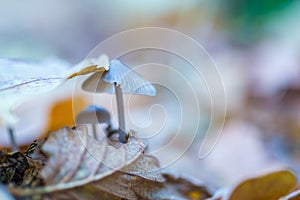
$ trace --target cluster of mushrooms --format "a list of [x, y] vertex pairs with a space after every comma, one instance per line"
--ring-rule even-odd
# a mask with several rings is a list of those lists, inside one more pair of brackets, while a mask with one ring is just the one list
[[[111, 121], [110, 114], [103, 108], [98, 107], [93, 105], [80, 112], [76, 118], [76, 124], [92, 124], [94, 126], [100, 123], [104, 123], [108, 124], [107, 129], [106, 127], [107, 137], [114, 133], [118, 133], [120, 142], [126, 143], [128, 138], [128, 132], [125, 125], [125, 116], [124, 109], [123, 94], [139, 94], [151, 96], [156, 96], [156, 89], [150, 82], [146, 80], [139, 74], [122, 63], [118, 60], [112, 60], [111, 63], [106, 55], [102, 55], [97, 59], [90, 61], [92, 65], [86, 67], [80, 71], [70, 75], [67, 79], [73, 78], [75, 76], [80, 75], [87, 74], [92, 72], [92, 75], [85, 80], [82, 85], [82, 89], [89, 92], [96, 93], [101, 93], [105, 92], [116, 95], [116, 101], [117, 105], [118, 115], [119, 128], [114, 130], [111, 125]], [[88, 116], [97, 116], [93, 118]]]
[[[119, 128], [114, 129], [112, 125], [110, 115], [107, 110], [93, 105], [80, 112], [76, 118], [76, 125], [85, 124], [92, 124], [94, 128], [94, 135], [96, 138], [95, 129], [96, 124], [105, 123], [107, 124], [106, 132], [108, 137], [115, 133], [119, 133], [119, 142], [126, 143], [128, 139], [128, 132], [125, 125], [125, 118], [123, 98], [123, 94], [140, 94], [152, 96], [156, 96], [156, 89], [150, 82], [146, 80], [139, 74], [122, 63], [118, 60], [112, 60], [110, 63], [108, 56], [104, 54], [95, 59], [93, 58], [84, 60], [79, 66], [83, 66], [80, 71], [77, 69], [78, 65], [64, 72], [60, 77], [50, 78], [48, 77], [47, 81], [53, 80], [52, 89], [41, 88], [40, 93], [51, 90], [59, 86], [69, 80], [81, 75], [85, 75], [92, 74], [81, 83], [82, 89], [85, 91], [95, 93], [102, 93], [104, 92], [116, 95], [116, 98], [118, 114]], [[14, 123], [8, 123], [4, 123], [8, 131], [12, 151], [17, 151], [18, 149], [14, 135]], [[4, 65], [14, 63], [18, 66], [28, 66], [30, 63], [12, 60], [3, 60], [5, 61]], [[13, 87], [9, 86], [0, 89], [0, 91], [5, 92]], [[8, 116], [0, 115], [0, 121]], [[8, 106], [6, 114], [10, 115], [10, 109]], [[18, 90], [17, 86], [12, 88]], [[46, 82], [44, 86], [48, 86]], [[34, 92], [38, 93], [36, 89]], [[42, 80], [36, 80], [40, 82]]]

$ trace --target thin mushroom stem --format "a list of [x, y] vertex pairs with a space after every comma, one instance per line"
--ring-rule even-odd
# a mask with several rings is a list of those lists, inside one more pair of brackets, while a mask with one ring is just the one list
[[94, 139], [98, 140], [97, 131], [97, 124], [92, 124], [93, 134]]
[[19, 149], [16, 143], [15, 137], [14, 136], [14, 132], [12, 127], [7, 127], [10, 139], [11, 147], [11, 149], [14, 153], [14, 151], [18, 151]]
[[115, 89], [116, 99], [118, 112], [119, 130], [119, 138], [120, 142], [125, 143], [127, 142], [128, 135], [126, 134], [125, 125], [125, 119], [124, 108], [123, 99], [122, 90], [118, 84], [114, 83]]

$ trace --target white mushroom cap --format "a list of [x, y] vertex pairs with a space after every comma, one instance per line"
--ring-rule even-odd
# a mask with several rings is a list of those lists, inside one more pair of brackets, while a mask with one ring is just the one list
[[91, 76], [86, 80], [84, 82], [82, 86], [83, 90], [91, 92], [95, 92], [100, 93], [105, 92], [110, 93], [114, 93], [114, 82], [121, 87], [122, 93], [133, 94], [142, 94], [150, 96], [156, 96], [156, 90], [154, 86], [150, 82], [145, 79], [139, 74], [133, 70], [129, 68], [118, 60], [113, 60], [109, 66], [109, 70], [102, 73], [96, 73]]

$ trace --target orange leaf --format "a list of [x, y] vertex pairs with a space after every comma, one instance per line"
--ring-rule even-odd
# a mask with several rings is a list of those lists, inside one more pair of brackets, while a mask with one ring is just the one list
[[48, 125], [46, 129], [46, 133], [57, 130], [65, 126], [73, 126], [75, 125], [75, 121], [74, 116], [76, 116], [87, 104], [83, 98], [81, 97], [73, 97], [66, 99], [62, 100], [55, 103], [50, 110]]
[[275, 200], [279, 199], [281, 197], [286, 195], [294, 189], [296, 188], [297, 182], [295, 175], [291, 171], [285, 170], [274, 172], [266, 175], [246, 180], [238, 185], [231, 194], [229, 199], [232, 200]]

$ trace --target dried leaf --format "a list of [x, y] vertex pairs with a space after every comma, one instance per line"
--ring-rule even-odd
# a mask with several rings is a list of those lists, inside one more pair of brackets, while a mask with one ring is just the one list
[[66, 79], [70, 79], [80, 75], [85, 75], [90, 73], [103, 72], [108, 70], [109, 68], [109, 59], [107, 55], [103, 54], [96, 59], [94, 58], [85, 59], [82, 63], [78, 64], [78, 66], [87, 66], [80, 70], [69, 75]]
[[137, 159], [140, 153], [143, 151], [144, 147], [143, 143], [134, 136], [131, 137], [129, 142], [123, 145], [122, 145], [115, 141], [112, 142], [105, 139], [99, 142], [88, 135], [84, 126], [80, 126], [73, 130], [66, 128], [62, 129], [52, 134], [43, 146], [43, 151], [50, 155], [46, 168], [42, 172], [42, 176], [47, 180], [46, 184], [51, 185], [64, 182], [73, 182], [72, 184], [77, 187], [76, 182], [83, 179], [86, 183], [100, 179], [111, 174], [115, 171], [120, 169]]
[[[109, 61], [107, 55], [103, 55], [96, 59], [88, 59], [79, 66], [89, 66], [82, 69], [77, 72], [78, 66], [72, 67], [68, 64], [57, 59], [53, 59], [37, 62], [24, 61], [9, 59], [0, 59], [0, 125], [4, 124], [7, 125], [14, 125], [18, 119], [12, 111], [12, 108], [18, 104], [23, 102], [37, 95], [49, 92], [55, 89], [66, 81], [67, 79], [74, 78], [75, 76], [98, 72], [102, 72], [107, 70]], [[97, 65], [83, 65], [89, 63], [95, 63], [96, 61]]]
[[[153, 179], [157, 179], [159, 181], [152, 181], [154, 175], [147, 176], [141, 176], [137, 171], [131, 171], [125, 174], [123, 170], [122, 171], [118, 171], [107, 177], [103, 179], [96, 185], [93, 184], [94, 187], [106, 192], [122, 198], [131, 199], [152, 199], [151, 197], [162, 185], [161, 181], [165, 181], [161, 174], [155, 174], [159, 176]], [[133, 163], [129, 165], [134, 165], [138, 163]], [[150, 157], [150, 159], [152, 158], [154, 157]]]
[[11, 108], [16, 105], [16, 103], [34, 95], [40, 94], [51, 90], [58, 86], [61, 82], [62, 77], [64, 77], [65, 72], [68, 70], [69, 66], [68, 64], [60, 60], [54, 59], [47, 60], [40, 62], [34, 62], [17, 60], [9, 59], [0, 59], [0, 119], [0, 123], [4, 123], [13, 124], [18, 120], [11, 112]]
[[[51, 133], [49, 137], [43, 145], [42, 150], [49, 155], [48, 161], [41, 173], [45, 181], [46, 187], [39, 188], [31, 190], [29, 189], [19, 190], [15, 188], [10, 189], [16, 194], [23, 195], [31, 195], [49, 193], [48, 195], [60, 195], [59, 191], [64, 191], [63, 195], [69, 195], [69, 198], [76, 194], [79, 187], [87, 193], [93, 189], [88, 189], [97, 185], [98, 188], [98, 182], [102, 179], [110, 175], [133, 162], [133, 161], [137, 159], [144, 149], [143, 143], [132, 133], [127, 143], [123, 144], [119, 143], [118, 139], [114, 140], [109, 140], [105, 139], [99, 142], [88, 135], [84, 126], [80, 126], [73, 130], [67, 127], [55, 132]], [[81, 194], [84, 195], [90, 195], [86, 194]]]
[[[112, 175], [106, 178], [101, 181], [101, 189], [113, 194], [120, 196], [127, 199], [154, 199], [158, 200], [169, 199], [179, 199], [202, 200], [212, 196], [203, 184], [183, 177], [179, 177], [174, 175], [165, 173], [161, 175], [164, 181], [163, 182], [146, 179], [130, 174], [126, 174], [119, 172], [117, 172]], [[115, 187], [111, 187], [112, 184]]]
[[96, 72], [103, 72], [107, 69], [103, 68], [98, 68], [98, 66], [97, 65], [93, 65], [91, 66], [85, 67], [85, 68], [77, 72], [75, 72], [68, 76], [66, 79], [70, 79], [80, 75], [83, 75]]
[[31, 144], [29, 148], [24, 152], [14, 152], [6, 153], [3, 149], [0, 153], [0, 181], [5, 184], [12, 184], [16, 186], [23, 187], [32, 187], [41, 186], [43, 183], [42, 177], [41, 177], [39, 172], [42, 168], [46, 160], [45, 155], [40, 152], [39, 147], [39, 143], [35, 141], [35, 142]]
[[163, 175], [166, 180], [161, 188], [153, 194], [152, 198], [155, 199], [181, 199], [200, 200], [207, 199], [207, 198], [212, 196], [209, 190], [205, 187], [203, 183], [193, 179], [172, 174], [168, 173], [164, 173]]
[[290, 192], [295, 188], [297, 184], [297, 180], [294, 174], [290, 171], [286, 170], [274, 172], [266, 175], [255, 178], [249, 179], [243, 182], [236, 187], [231, 194], [229, 200], [239, 200], [241, 199], [246, 200], [276, 200], [283, 196], [287, 195]]
[[[79, 96], [73, 96], [70, 98], [64, 99], [56, 101], [52, 106], [51, 106], [47, 124], [47, 127], [44, 134], [48, 134], [48, 132], [55, 131], [65, 126], [73, 126], [75, 125], [74, 116], [81, 110], [85, 107], [87, 103], [86, 103], [84, 98]], [[76, 108], [74, 108], [74, 105], [76, 105]]]
[[139, 156], [139, 158], [131, 164], [126, 166], [122, 169], [122, 172], [125, 172], [132, 175], [138, 176], [145, 179], [160, 182], [164, 182], [165, 180], [162, 176], [160, 171], [158, 171], [159, 167], [159, 163], [157, 159], [157, 158], [154, 157], [149, 155], [141, 155], [143, 156]]
[[99, 142], [89, 136], [84, 126], [78, 126], [76, 129], [64, 128], [56, 132], [51, 133], [49, 137], [43, 145], [42, 149], [49, 155], [48, 161], [41, 173], [46, 183], [45, 187], [23, 189], [10, 187], [10, 191], [17, 197], [52, 199], [111, 199], [193, 199], [203, 199], [211, 196], [207, 189], [201, 183], [184, 178], [168, 174], [161, 174], [158, 161], [155, 157], [143, 154], [144, 146], [141, 140], [137, 138], [132, 131], [127, 144], [120, 143], [117, 137], [114, 134], [110, 140], [106, 139]]

